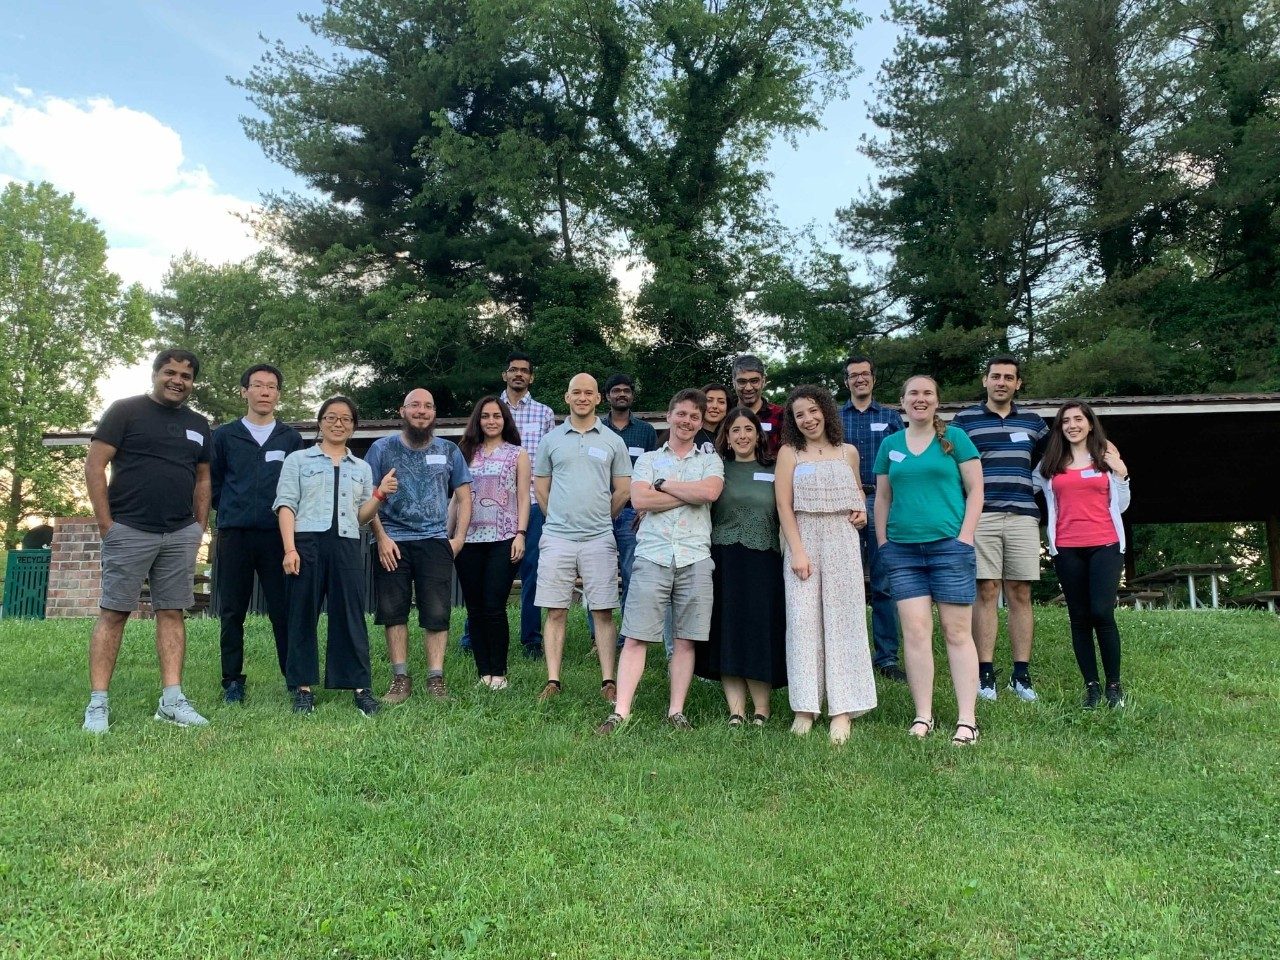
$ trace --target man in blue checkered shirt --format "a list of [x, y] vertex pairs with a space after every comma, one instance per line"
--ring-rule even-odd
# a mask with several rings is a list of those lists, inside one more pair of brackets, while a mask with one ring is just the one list
[[850, 400], [840, 409], [846, 442], [853, 444], [859, 452], [860, 482], [866, 496], [868, 524], [860, 534], [863, 567], [870, 579], [874, 646], [873, 665], [882, 676], [904, 683], [906, 678], [899, 664], [898, 617], [890, 592], [887, 571], [877, 562], [878, 547], [874, 531], [875, 476], [873, 468], [881, 442], [888, 436], [905, 428], [900, 413], [896, 410], [884, 407], [874, 400], [875, 363], [866, 356], [854, 355], [847, 360], [844, 367], [846, 383], [850, 391]]

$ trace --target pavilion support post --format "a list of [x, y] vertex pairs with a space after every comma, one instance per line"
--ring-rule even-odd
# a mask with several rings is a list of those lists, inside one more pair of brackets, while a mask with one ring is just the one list
[[1136, 547], [1133, 526], [1126, 518], [1122, 518], [1127, 548], [1124, 555], [1125, 583], [1131, 587], [1136, 576]]
[[1271, 589], [1275, 591], [1280, 591], [1280, 515], [1272, 514], [1266, 519], [1266, 538], [1270, 569]]

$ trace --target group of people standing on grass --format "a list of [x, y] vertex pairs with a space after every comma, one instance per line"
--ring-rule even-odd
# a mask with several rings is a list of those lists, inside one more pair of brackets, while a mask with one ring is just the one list
[[[988, 399], [942, 422], [936, 381], [917, 375], [903, 383], [900, 412], [874, 401], [875, 365], [856, 355], [843, 366], [851, 397], [839, 410], [829, 390], [809, 384], [792, 390], [782, 406], [766, 400], [766, 368], [754, 355], [734, 360], [731, 383], [679, 390], [667, 406], [667, 440], [632, 415], [635, 384], [625, 373], [607, 379], [603, 397], [593, 376], [581, 372], [568, 383], [564, 423], [529, 394], [536, 373], [528, 354], [512, 353], [502, 374], [505, 389], [476, 402], [458, 444], [435, 434], [435, 399], [420, 386], [404, 396], [400, 432], [377, 439], [361, 460], [347, 446], [360, 421], [354, 401], [338, 395], [321, 404], [314, 446], [274, 417], [284, 379], [269, 363], [250, 368], [240, 380], [247, 415], [216, 430], [186, 406], [200, 363], [186, 350], [167, 350], [155, 358], [151, 393], [112, 404], [94, 432], [85, 472], [102, 536], [102, 602], [90, 645], [91, 695], [83, 727], [102, 733], [110, 724], [107, 691], [125, 623], [149, 581], [163, 689], [155, 718], [186, 726], [207, 724], [181, 690], [185, 611], [191, 604], [195, 555], [212, 505], [217, 511], [223, 698], [230, 704], [244, 701], [243, 627], [256, 577], [266, 602], [293, 710], [311, 713], [321, 679], [317, 623], [328, 612], [323, 686], [349, 690], [365, 716], [412, 696], [407, 622], [415, 604], [425, 640], [428, 694], [448, 698], [444, 669], [455, 572], [467, 606], [465, 637], [483, 687], [505, 690], [510, 634], [506, 609], [515, 576], [521, 577], [520, 641], [527, 656], [546, 660], [540, 702], [559, 698], [568, 609], [578, 591], [588, 614], [609, 713], [595, 731], [608, 736], [628, 724], [650, 645], [664, 644], [669, 660], [668, 724], [688, 730], [684, 704], [694, 675], [722, 683], [731, 727], [770, 722], [772, 690], [787, 686], [797, 734], [806, 734], [825, 710], [833, 743], [847, 741], [853, 720], [877, 706], [876, 676], [908, 683], [916, 711], [908, 732], [923, 739], [934, 731], [933, 608], [937, 608], [956, 700], [955, 745], [977, 742], [976, 700], [997, 697], [994, 653], [999, 595], [1006, 599], [1013, 659], [1008, 691], [1032, 701], [1030, 582], [1039, 578], [1039, 490], [1048, 505], [1048, 543], [1066, 598], [1087, 708], [1122, 705], [1119, 637], [1113, 614], [1125, 546], [1120, 514], [1128, 504], [1128, 470], [1087, 403], [1066, 402], [1050, 423], [1013, 403], [1022, 380], [1015, 357], [990, 360], [982, 380]], [[365, 525], [373, 532], [375, 620], [385, 631], [392, 680], [382, 698], [374, 696], [365, 608]], [[1106, 688], [1098, 680], [1094, 638], [1102, 655]]]

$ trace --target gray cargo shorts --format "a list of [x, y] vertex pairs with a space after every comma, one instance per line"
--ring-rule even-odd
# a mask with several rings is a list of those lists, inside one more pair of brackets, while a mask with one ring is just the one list
[[194, 606], [194, 574], [196, 557], [204, 533], [200, 524], [194, 521], [190, 525], [169, 533], [154, 533], [138, 530], [117, 522], [108, 529], [101, 546], [101, 608], [121, 612], [137, 610], [144, 580], [150, 580], [150, 602], [154, 610], [184, 610]]

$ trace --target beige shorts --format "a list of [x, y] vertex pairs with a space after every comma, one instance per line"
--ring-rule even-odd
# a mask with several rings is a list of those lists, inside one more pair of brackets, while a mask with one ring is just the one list
[[583, 605], [590, 610], [611, 610], [619, 607], [618, 554], [614, 535], [611, 531], [598, 537], [584, 541], [574, 541], [543, 533], [540, 539], [535, 599], [535, 606], [545, 609], [567, 609], [571, 604], [576, 578], [581, 577], [583, 584]]
[[985, 513], [981, 515], [976, 533], [975, 542], [978, 580], [1038, 581], [1040, 577], [1040, 556], [1041, 542], [1038, 522], [1035, 518], [1011, 513]]

